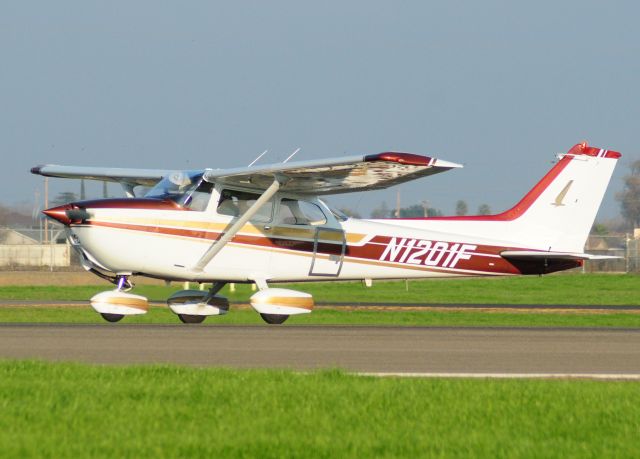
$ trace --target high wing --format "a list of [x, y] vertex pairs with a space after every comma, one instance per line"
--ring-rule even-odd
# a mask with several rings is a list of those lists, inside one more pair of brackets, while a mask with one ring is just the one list
[[148, 186], [152, 186], [165, 176], [174, 171], [151, 169], [117, 168], [72, 166], [48, 165], [41, 165], [32, 168], [30, 173], [50, 177], [68, 178], [79, 179], [87, 179], [116, 182], [133, 186], [137, 185]]
[[274, 181], [274, 177], [278, 176], [281, 183], [280, 190], [294, 193], [319, 195], [352, 192], [385, 188], [408, 181], [456, 168], [462, 167], [462, 165], [416, 154], [392, 152], [378, 154], [286, 163], [279, 163], [261, 166], [214, 170], [208, 169], [204, 175], [205, 180], [220, 183], [264, 190]]
[[[320, 160], [303, 161], [227, 169], [205, 169], [204, 180], [259, 190], [266, 190], [277, 176], [281, 183], [280, 190], [302, 194], [324, 195], [386, 188], [407, 181], [461, 167], [462, 165], [430, 157], [407, 153], [391, 152], [369, 155], [352, 156]], [[33, 174], [52, 177], [100, 180], [120, 183], [129, 192], [135, 185], [152, 186], [164, 177], [176, 171], [169, 170], [41, 165], [30, 169]]]

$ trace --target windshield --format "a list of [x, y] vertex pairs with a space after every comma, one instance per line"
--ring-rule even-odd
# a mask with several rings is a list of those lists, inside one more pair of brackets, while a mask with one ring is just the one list
[[213, 188], [213, 184], [203, 180], [203, 173], [174, 172], [165, 177], [152, 188], [145, 196], [146, 198], [169, 199], [175, 202], [181, 206], [190, 208], [194, 210], [205, 210], [208, 203]]

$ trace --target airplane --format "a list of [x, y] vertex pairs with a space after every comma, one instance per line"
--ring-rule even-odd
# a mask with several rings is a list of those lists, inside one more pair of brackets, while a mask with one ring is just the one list
[[584, 260], [610, 258], [583, 253], [584, 246], [620, 153], [590, 146], [583, 141], [559, 156], [552, 168], [514, 207], [496, 215], [456, 216], [421, 218], [367, 219], [349, 218], [319, 198], [325, 195], [380, 189], [461, 167], [455, 163], [411, 153], [394, 152], [234, 168], [177, 171], [167, 170], [43, 165], [32, 168], [30, 172], [44, 176], [120, 182], [127, 197], [73, 202], [42, 211], [64, 225], [68, 240], [79, 256], [83, 267], [117, 287], [91, 297], [91, 306], [108, 322], [116, 322], [127, 316], [147, 313], [149, 306], [147, 298], [129, 292], [133, 286], [130, 276], [144, 276], [170, 281], [186, 281], [212, 284], [210, 290], [180, 290], [166, 300], [169, 307], [183, 323], [200, 323], [209, 316], [227, 314], [230, 301], [218, 293], [228, 283], [254, 283], [259, 290], [249, 299], [252, 306], [268, 324], [280, 324], [292, 316], [312, 312], [314, 305], [312, 294], [272, 286], [285, 282], [362, 280], [369, 286], [374, 279], [405, 279], [484, 276], [540, 275], [582, 266]]

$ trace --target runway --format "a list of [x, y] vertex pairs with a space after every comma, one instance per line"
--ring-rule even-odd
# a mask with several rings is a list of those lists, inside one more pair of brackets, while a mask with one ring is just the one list
[[357, 326], [218, 326], [102, 324], [97, 325], [3, 324], [0, 328], [0, 358], [34, 358], [50, 360], [118, 364], [142, 364], [163, 363], [244, 368], [287, 368], [301, 370], [324, 368], [342, 368], [350, 371], [370, 373], [435, 374], [562, 375], [640, 375], [640, 330], [589, 329], [389, 327]]

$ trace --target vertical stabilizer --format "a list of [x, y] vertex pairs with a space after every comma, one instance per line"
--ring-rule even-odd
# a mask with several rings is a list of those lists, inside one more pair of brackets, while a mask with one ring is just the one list
[[548, 251], [582, 253], [584, 246], [616, 164], [621, 154], [615, 151], [591, 147], [584, 142], [574, 146], [566, 153], [559, 156], [559, 160], [539, 182], [511, 209], [496, 215], [461, 216], [395, 220], [395, 224], [459, 234], [468, 235], [495, 241], [509, 246]]
[[513, 220], [515, 230], [524, 236], [525, 240], [535, 241], [536, 245], [545, 250], [555, 251], [582, 252], [616, 164], [621, 155], [617, 152], [588, 146], [586, 142], [576, 145], [564, 154], [544, 178], [513, 208], [503, 214], [509, 220]]

